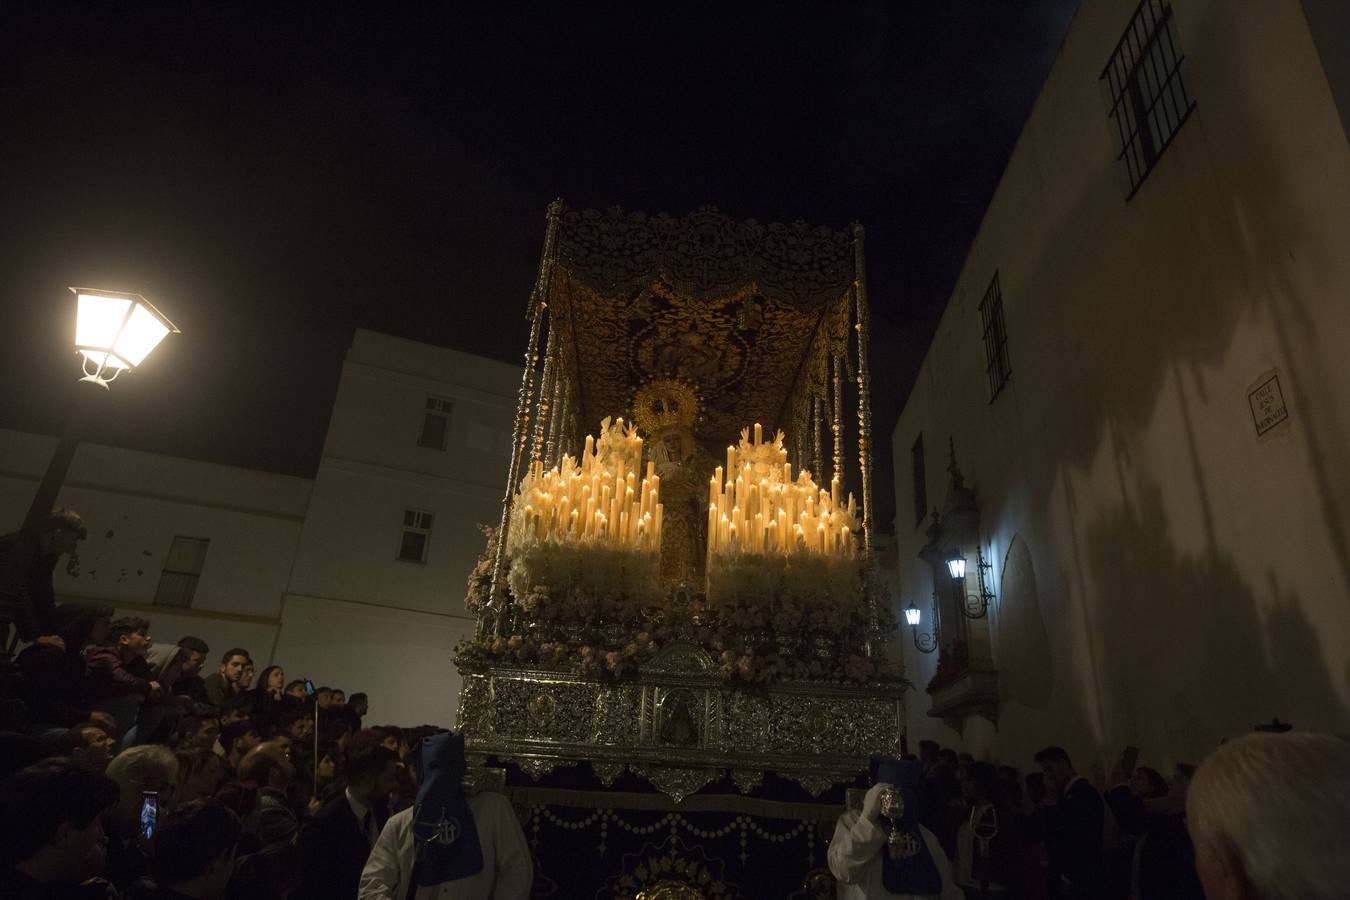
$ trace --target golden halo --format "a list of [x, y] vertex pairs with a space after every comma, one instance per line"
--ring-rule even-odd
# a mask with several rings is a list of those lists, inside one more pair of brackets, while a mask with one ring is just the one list
[[672, 427], [693, 428], [699, 417], [701, 407], [696, 390], [688, 383], [674, 379], [659, 379], [644, 384], [637, 392], [634, 398], [634, 419], [640, 431], [649, 437]]

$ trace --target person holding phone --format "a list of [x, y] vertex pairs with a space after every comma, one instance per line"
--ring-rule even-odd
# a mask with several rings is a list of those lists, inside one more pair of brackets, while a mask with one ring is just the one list
[[108, 766], [107, 775], [117, 783], [120, 791], [119, 801], [107, 817], [108, 859], [105, 877], [121, 891], [129, 888], [149, 872], [150, 842], [142, 837], [147, 815], [147, 793], [155, 795], [149, 806], [155, 810], [153, 821], [149, 822], [152, 834], [157, 821], [158, 809], [171, 806], [178, 775], [178, 760], [173, 752], [163, 745], [139, 745], [119, 753]]
[[143, 847], [148, 848], [152, 847], [156, 832], [159, 812], [159, 801], [158, 792], [145, 790], [142, 794], [142, 802], [139, 820], [140, 825], [138, 837]]

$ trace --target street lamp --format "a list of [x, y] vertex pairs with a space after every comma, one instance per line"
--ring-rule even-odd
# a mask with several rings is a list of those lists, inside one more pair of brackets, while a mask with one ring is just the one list
[[97, 384], [105, 389], [120, 374], [141, 364], [151, 351], [170, 333], [178, 333], [178, 329], [139, 293], [71, 288], [77, 297], [75, 347], [83, 358], [84, 376], [81, 381]]
[[[99, 386], [106, 391], [117, 376], [140, 365], [169, 333], [178, 333], [178, 329], [139, 293], [72, 288], [77, 300], [74, 346], [82, 360], [84, 376], [78, 381]], [[31, 540], [50, 513], [79, 443], [91, 391], [81, 388], [62, 437], [52, 457], [23, 523], [22, 533]]]
[[935, 651], [938, 643], [935, 629], [922, 635], [917, 631], [921, 620], [921, 611], [912, 600], [904, 609], [904, 613], [907, 624], [910, 626], [915, 647], [922, 653], [928, 654]]
[[966, 570], [966, 561], [963, 556], [955, 555], [945, 561], [951, 578], [954, 580], [960, 580], [964, 579]]

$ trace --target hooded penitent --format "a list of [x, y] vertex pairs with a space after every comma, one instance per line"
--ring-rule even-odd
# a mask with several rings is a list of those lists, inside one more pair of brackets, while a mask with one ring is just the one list
[[418, 773], [419, 785], [414, 808], [415, 875], [418, 885], [428, 886], [461, 879], [478, 873], [483, 867], [482, 850], [474, 818], [468, 804], [463, 784], [465, 769], [464, 739], [461, 734], [447, 732], [423, 739], [413, 750], [413, 763]]
[[918, 762], [900, 760], [890, 756], [874, 755], [871, 762], [871, 779], [873, 784], [882, 783], [894, 785], [899, 795], [898, 804], [884, 805], [880, 826], [889, 836], [881, 851], [883, 864], [883, 882], [889, 893], [905, 895], [939, 895], [942, 891], [941, 877], [920, 830], [919, 820], [920, 788], [922, 781], [922, 768]]

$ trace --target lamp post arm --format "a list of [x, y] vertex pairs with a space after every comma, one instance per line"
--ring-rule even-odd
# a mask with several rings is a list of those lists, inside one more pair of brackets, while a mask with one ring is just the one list
[[35, 534], [52, 510], [84, 432], [94, 393], [104, 393], [103, 389], [92, 386], [81, 386], [77, 382], [74, 400], [62, 435], [25, 517], [21, 532], [30, 536]]

